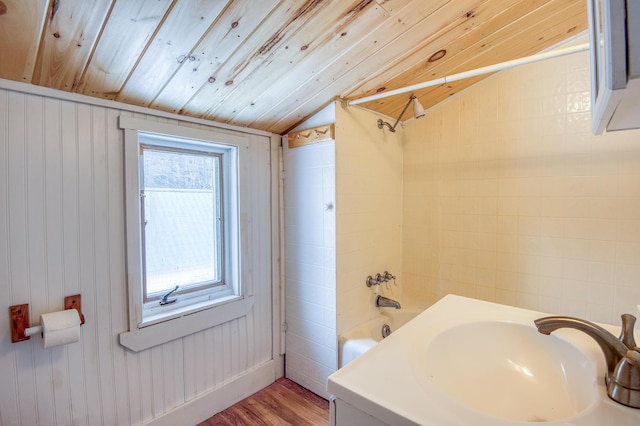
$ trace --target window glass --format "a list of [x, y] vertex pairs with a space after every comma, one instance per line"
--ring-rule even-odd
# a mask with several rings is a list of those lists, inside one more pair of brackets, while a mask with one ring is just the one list
[[178, 286], [178, 290], [172, 296], [223, 284], [224, 279], [222, 241], [222, 170], [220, 154], [183, 149], [141, 145], [142, 158], [141, 165], [142, 184], [141, 197], [143, 244], [143, 268], [144, 302], [159, 299]]

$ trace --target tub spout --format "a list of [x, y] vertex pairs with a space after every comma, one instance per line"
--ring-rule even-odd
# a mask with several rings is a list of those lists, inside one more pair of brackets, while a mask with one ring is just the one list
[[633, 329], [636, 319], [633, 315], [625, 314], [622, 317], [622, 332], [619, 339], [600, 326], [585, 320], [563, 316], [553, 316], [541, 318], [534, 321], [539, 332], [546, 335], [560, 328], [572, 328], [583, 332], [593, 338], [600, 347], [604, 355], [607, 366], [605, 381], [609, 397], [615, 401], [634, 408], [640, 408], [640, 349], [636, 345], [633, 336]]
[[396, 301], [383, 296], [378, 295], [377, 297], [376, 295], [376, 307], [391, 307], [396, 309], [400, 309], [401, 307], [400, 303]]

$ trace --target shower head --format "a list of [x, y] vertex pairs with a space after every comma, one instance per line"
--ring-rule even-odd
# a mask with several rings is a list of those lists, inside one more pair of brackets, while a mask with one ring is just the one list
[[413, 101], [413, 110], [414, 118], [420, 118], [424, 116], [425, 112], [423, 107], [418, 100], [416, 96], [412, 94], [407, 102], [400, 115], [396, 121], [393, 126], [379, 118], [377, 124], [379, 129], [382, 129], [385, 125], [391, 132], [395, 132], [396, 127], [412, 101]]
[[423, 107], [415, 96], [412, 96], [414, 105], [413, 106], [413, 110], [414, 118], [420, 118], [424, 116], [425, 112], [424, 107]]

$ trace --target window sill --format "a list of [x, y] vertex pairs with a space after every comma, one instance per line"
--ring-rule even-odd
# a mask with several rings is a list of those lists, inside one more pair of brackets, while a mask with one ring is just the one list
[[230, 299], [220, 300], [201, 306], [192, 307], [161, 318], [149, 318], [136, 329], [121, 333], [119, 337], [121, 345], [135, 352], [147, 349], [218, 325], [244, 316], [249, 312], [254, 302], [254, 296], [235, 296]]
[[[170, 308], [165, 311], [157, 310], [155, 314], [143, 314], [143, 318], [142, 322], [138, 324], [138, 329], [168, 321], [184, 316], [194, 314], [200, 311], [218, 307], [224, 304], [235, 302], [243, 298], [233, 294], [229, 294], [225, 296], [219, 296], [212, 300], [207, 299], [196, 303], [192, 302], [180, 307], [174, 308], [173, 305], [166, 305]], [[231, 293], [231, 291], [227, 289], [226, 293]]]

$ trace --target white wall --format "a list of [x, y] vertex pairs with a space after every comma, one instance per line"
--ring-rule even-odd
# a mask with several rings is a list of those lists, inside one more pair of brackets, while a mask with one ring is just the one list
[[391, 133], [377, 128], [377, 116], [358, 108], [347, 108], [337, 103], [336, 108], [336, 171], [337, 295], [338, 335], [377, 314], [381, 308], [376, 308], [373, 289], [365, 286], [366, 276], [387, 271], [397, 276], [397, 287], [391, 283], [388, 290], [384, 284], [380, 286], [380, 293], [406, 304], [410, 302], [402, 295], [402, 225], [403, 151], [400, 133]]
[[327, 398], [326, 385], [328, 376], [337, 369], [336, 304], [336, 265], [335, 208], [327, 208], [328, 204], [335, 205], [335, 141], [332, 140], [289, 149], [285, 143], [284, 156], [285, 237], [286, 317], [288, 328], [286, 335], [286, 376], [317, 394]]
[[[277, 352], [274, 348], [272, 302], [272, 259], [272, 199], [278, 198], [269, 179], [263, 179], [251, 200], [252, 208], [264, 213], [258, 217], [241, 217], [249, 232], [244, 249], [250, 257], [251, 285], [256, 301], [248, 316], [135, 354], [118, 345], [118, 333], [128, 330], [127, 303], [123, 177], [123, 136], [116, 121], [119, 114], [206, 129], [204, 125], [161, 117], [150, 110], [122, 110], [120, 104], [103, 102], [94, 104], [56, 98], [58, 92], [34, 89], [52, 95], [30, 94], [31, 86], [6, 83], [0, 92], [0, 292], [5, 295], [4, 315], [0, 315], [0, 375], [4, 380], [0, 393], [0, 425], [137, 425], [159, 418], [158, 424], [194, 423], [273, 381], [277, 371]], [[39, 336], [14, 345], [10, 341], [8, 306], [29, 302], [32, 322], [38, 322], [39, 314], [62, 309], [64, 296], [81, 292], [85, 321], [79, 343], [42, 350]], [[254, 147], [250, 152], [253, 171], [270, 176], [273, 153], [269, 136], [248, 132]], [[277, 295], [277, 281], [273, 293]]]
[[619, 323], [619, 315], [624, 312], [635, 313], [640, 295], [640, 131], [630, 131], [594, 136], [590, 133], [590, 93], [589, 54], [584, 52], [516, 68], [498, 73], [429, 110], [425, 118], [406, 124], [404, 158], [403, 269], [405, 297], [427, 306], [449, 293], [610, 323]]
[[[381, 308], [376, 308], [374, 290], [365, 286], [366, 277], [387, 270], [397, 275], [397, 284], [381, 285], [380, 294], [402, 301], [401, 252], [402, 220], [402, 146], [398, 135], [378, 130], [376, 123], [378, 117], [359, 109], [346, 109], [337, 103], [328, 107], [316, 117], [297, 128], [302, 129], [335, 121], [335, 140], [289, 149], [284, 138], [284, 155], [286, 315], [288, 327], [286, 335], [286, 376], [323, 397], [329, 397], [326, 391], [327, 377], [337, 369], [338, 358], [337, 341], [340, 334], [377, 314]], [[334, 208], [326, 209], [330, 202]]]

